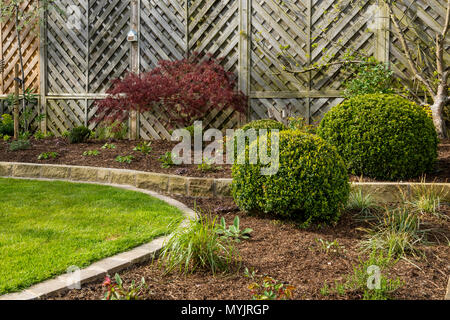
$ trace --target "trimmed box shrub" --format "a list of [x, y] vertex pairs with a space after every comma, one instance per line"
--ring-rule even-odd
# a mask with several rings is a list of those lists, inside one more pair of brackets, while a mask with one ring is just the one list
[[[325, 223], [335, 222], [339, 219], [341, 210], [347, 203], [350, 191], [349, 179], [345, 164], [334, 148], [317, 136], [299, 131], [286, 130], [279, 133], [279, 158], [280, 164], [278, 172], [273, 175], [262, 175], [261, 170], [264, 167], [260, 164], [235, 164], [232, 169], [233, 173], [232, 194], [237, 205], [242, 209], [256, 214], [261, 213], [268, 213], [277, 216], [291, 219], [307, 225], [312, 222]], [[259, 138], [265, 140], [270, 151], [271, 140], [266, 135]], [[247, 145], [247, 154], [250, 149]]]
[[398, 180], [416, 177], [431, 171], [435, 164], [437, 157], [438, 137], [432, 120], [427, 114], [424, 109], [413, 102], [396, 95], [378, 94], [357, 96], [345, 101], [327, 113], [318, 128], [318, 135], [336, 147], [340, 155], [344, 158], [351, 174], [386, 180]]

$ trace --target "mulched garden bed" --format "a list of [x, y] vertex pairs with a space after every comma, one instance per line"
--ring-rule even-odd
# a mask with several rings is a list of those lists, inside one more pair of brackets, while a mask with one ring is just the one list
[[[152, 151], [147, 157], [139, 152], [133, 150], [138, 142], [122, 141], [113, 142], [117, 148], [112, 150], [102, 150], [101, 148], [106, 142], [91, 141], [88, 143], [70, 145], [65, 138], [51, 138], [53, 139], [39, 140], [31, 139], [32, 146], [29, 150], [9, 152], [8, 143], [0, 141], [0, 161], [11, 162], [19, 162], [74, 165], [128, 169], [152, 172], [156, 172], [194, 177], [231, 178], [231, 166], [227, 165], [219, 165], [216, 171], [203, 171], [199, 170], [198, 165], [190, 165], [174, 166], [168, 169], [162, 168], [159, 158], [167, 152], [171, 152], [173, 148], [177, 143], [166, 141], [152, 141]], [[426, 181], [431, 182], [446, 182], [450, 181], [450, 140], [444, 140], [439, 147], [439, 156], [438, 163], [434, 172], [426, 176]], [[56, 152], [60, 155], [57, 159], [43, 160], [38, 160], [39, 154], [48, 152]], [[122, 156], [133, 155], [135, 158], [131, 164], [125, 164], [114, 161], [118, 155]], [[83, 156], [83, 152], [91, 150], [97, 150], [101, 153], [97, 156]], [[365, 178], [351, 177], [351, 181], [362, 181], [371, 182], [375, 180]], [[420, 179], [412, 179], [408, 181], [420, 181]]]
[[[197, 200], [196, 203], [202, 210], [226, 218], [229, 225], [238, 214], [241, 219], [241, 228], [251, 227], [254, 231], [250, 240], [244, 241], [237, 245], [242, 259], [242, 267], [239, 272], [226, 276], [218, 275], [214, 277], [210, 273], [200, 272], [186, 276], [175, 274], [165, 276], [155, 263], [149, 263], [135, 267], [120, 273], [127, 287], [133, 280], [139, 283], [143, 276], [150, 288], [150, 293], [144, 297], [151, 300], [169, 300], [173, 299], [190, 300], [213, 300], [252, 299], [248, 286], [252, 281], [244, 276], [244, 268], [254, 268], [261, 275], [267, 275], [295, 287], [293, 299], [300, 300], [317, 299], [321, 300], [332, 299], [361, 299], [361, 293], [351, 292], [339, 297], [335, 294], [324, 295], [320, 292], [326, 282], [333, 288], [335, 281], [345, 281], [348, 275], [353, 274], [353, 266], [358, 264], [359, 249], [358, 244], [365, 234], [360, 228], [365, 226], [355, 220], [352, 213], [345, 214], [336, 227], [314, 228], [303, 230], [289, 223], [268, 218], [252, 217], [238, 210], [231, 200], [214, 200]], [[422, 248], [426, 258], [409, 257], [409, 262], [402, 260], [396, 264], [389, 275], [392, 278], [399, 277], [405, 285], [394, 294], [392, 298], [410, 300], [415, 299], [442, 300], [445, 295], [450, 267], [450, 247], [444, 237], [450, 238], [450, 220], [444, 222], [431, 218], [426, 221], [439, 231], [438, 242]], [[103, 298], [104, 289], [101, 282], [89, 285], [81, 290], [74, 290], [55, 298], [66, 300], [87, 300]], [[318, 245], [317, 239], [332, 241], [336, 240], [344, 248], [336, 253], [331, 252], [327, 253]], [[188, 198], [177, 198], [193, 208], [195, 200]], [[450, 206], [442, 208], [446, 215], [450, 217]]]

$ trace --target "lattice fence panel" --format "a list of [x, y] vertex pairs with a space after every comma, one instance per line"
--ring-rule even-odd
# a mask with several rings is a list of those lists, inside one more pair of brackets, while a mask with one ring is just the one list
[[293, 91], [308, 88], [308, 81], [307, 76], [303, 75], [296, 76], [284, 72], [282, 62], [277, 55], [281, 52], [280, 46], [288, 47], [286, 56], [297, 63], [299, 67], [308, 65], [308, 44], [309, 39], [308, 30], [308, 13], [307, 0], [284, 1], [260, 0], [254, 0], [252, 3], [252, 28], [251, 32], [252, 38], [251, 72], [251, 91]]
[[[373, 55], [375, 46], [375, 39], [374, 32], [370, 29], [374, 16], [374, 7], [369, 0], [360, 5], [355, 5], [355, 1], [351, 0], [345, 0], [337, 3], [329, 0], [312, 0], [311, 33], [311, 64], [322, 64], [342, 59], [346, 51], [363, 53], [367, 55]], [[342, 72], [342, 65], [337, 65], [318, 72], [312, 72], [311, 77], [311, 89], [319, 91], [332, 90], [342, 90], [342, 84], [348, 76]]]
[[78, 126], [85, 125], [84, 118], [85, 120], [86, 102], [85, 100], [47, 99], [47, 123], [48, 129], [54, 134], [58, 136], [71, 129]]
[[[47, 90], [50, 94], [73, 93], [87, 93], [88, 54], [89, 30], [87, 15], [88, 15], [88, 0], [62, 0], [55, 2], [58, 10], [51, 10], [48, 14], [47, 30], [46, 34], [47, 62]], [[80, 11], [80, 17], [74, 23], [70, 23], [66, 14], [70, 6], [76, 6]]]
[[283, 115], [282, 117], [283, 110], [290, 112], [292, 116], [297, 116], [307, 118], [308, 116], [308, 108], [306, 103], [306, 99], [281, 99], [273, 98], [267, 99], [251, 99], [251, 109], [250, 120], [255, 120], [267, 118], [269, 116], [268, 111], [269, 109], [272, 110], [273, 115], [278, 121], [283, 121]]
[[[1, 23], [0, 28], [1, 32], [0, 39], [0, 59], [4, 59], [5, 63], [5, 68], [1, 75], [0, 90], [0, 94], [8, 94], [14, 92], [14, 70], [15, 64], [19, 63], [19, 59], [16, 32], [13, 20], [9, 20]], [[34, 92], [39, 92], [39, 41], [37, 35], [39, 33], [37, 20], [36, 23], [29, 23], [20, 26], [20, 34], [22, 42], [22, 47], [26, 87], [34, 90]], [[37, 0], [29, 0], [21, 2], [21, 9], [25, 10], [25, 13], [32, 10], [36, 10]]]
[[122, 77], [129, 70], [130, 62], [130, 45], [127, 40], [127, 35], [130, 28], [130, 0], [109, 0], [105, 1], [89, 1], [89, 52], [88, 59], [89, 83], [88, 92], [97, 93], [104, 93], [110, 86], [110, 80]]
[[186, 3], [182, 0], [164, 0], [160, 1], [154, 0], [141, 0], [140, 17], [140, 59], [142, 71], [147, 71], [155, 67], [160, 60], [176, 60], [181, 59], [185, 56], [186, 50]]
[[[435, 56], [423, 54], [425, 52], [429, 52], [429, 48], [434, 47], [435, 31], [441, 32], [445, 19], [447, 0], [420, 0], [418, 1], [404, 0], [396, 3], [395, 13], [400, 21], [402, 29], [406, 32], [406, 36], [410, 43], [416, 43], [421, 45], [419, 48], [417, 45], [409, 47], [415, 61], [422, 61], [423, 71], [427, 72], [431, 70], [435, 64]], [[406, 60], [403, 56], [403, 51], [399, 40], [395, 32], [392, 32], [391, 36], [390, 59], [392, 68], [405, 84], [411, 84], [412, 75], [410, 71]], [[445, 58], [450, 64], [450, 43], [448, 40], [445, 52]], [[412, 26], [416, 27], [407, 27]]]

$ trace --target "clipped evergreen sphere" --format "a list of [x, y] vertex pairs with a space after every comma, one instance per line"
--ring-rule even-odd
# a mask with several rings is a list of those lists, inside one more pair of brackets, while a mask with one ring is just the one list
[[[339, 219], [341, 210], [347, 202], [350, 190], [349, 179], [345, 164], [334, 148], [318, 136], [298, 131], [287, 130], [274, 134], [259, 137], [268, 145], [268, 150], [272, 150], [272, 139], [278, 140], [279, 149], [279, 169], [273, 175], [263, 175], [261, 169], [271, 165], [252, 164], [247, 161], [243, 164], [235, 163], [232, 170], [233, 177], [232, 192], [236, 204], [243, 210], [255, 213], [267, 213], [301, 222], [307, 225], [312, 222], [325, 223], [335, 222]], [[247, 146], [247, 157], [251, 148], [259, 141], [255, 141], [251, 146]]]
[[398, 180], [418, 177], [432, 170], [437, 158], [438, 138], [433, 122], [424, 109], [413, 102], [396, 95], [384, 94], [368, 94], [354, 97], [340, 104], [327, 113], [318, 128], [318, 135], [336, 147], [339, 153], [346, 162], [350, 173], [356, 175], [385, 180]]

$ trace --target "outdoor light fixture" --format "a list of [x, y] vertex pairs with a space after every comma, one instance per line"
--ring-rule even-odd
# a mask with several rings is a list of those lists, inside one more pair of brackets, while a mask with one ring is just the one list
[[138, 40], [138, 36], [136, 31], [134, 30], [130, 30], [127, 36], [127, 41], [132, 42], [137, 42]]

